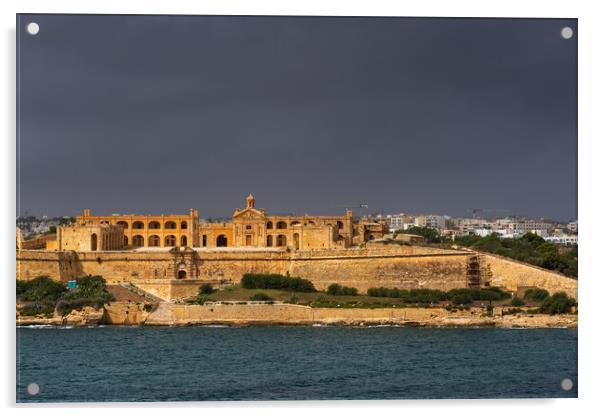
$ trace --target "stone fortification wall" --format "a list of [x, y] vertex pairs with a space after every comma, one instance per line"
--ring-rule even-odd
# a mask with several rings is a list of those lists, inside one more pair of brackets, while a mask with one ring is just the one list
[[364, 294], [371, 287], [393, 287], [409, 289], [421, 287], [444, 290], [466, 286], [466, 268], [468, 253], [449, 250], [441, 250], [423, 247], [398, 246], [372, 249], [355, 249], [340, 251], [318, 251], [308, 254], [296, 253], [291, 259], [289, 271], [290, 275], [306, 277], [311, 280], [319, 291], [325, 289], [333, 282], [356, 288]]
[[578, 299], [578, 279], [565, 276], [559, 273], [491, 254], [483, 254], [487, 263], [491, 267], [492, 277], [491, 285], [503, 287], [515, 292], [520, 287], [538, 287], [546, 289], [551, 293], [565, 291], [568, 295]]
[[[197, 249], [184, 256], [164, 250], [88, 252], [54, 252], [30, 250], [17, 250], [17, 279], [30, 279], [43, 274], [62, 281], [88, 274], [101, 275], [110, 283], [130, 282], [151, 285], [163, 300], [195, 295], [199, 284], [206, 281], [223, 281], [238, 282], [244, 273], [269, 273], [288, 274], [310, 279], [318, 289], [324, 289], [334, 282], [358, 288], [362, 293], [371, 287], [384, 286], [410, 289], [420, 287], [447, 290], [459, 287], [466, 287], [466, 270], [468, 258], [476, 254], [469, 251], [435, 249], [428, 247], [382, 245], [377, 247], [341, 249], [293, 251], [269, 249], [265, 250], [223, 250]], [[504, 287], [514, 291], [523, 286], [539, 286], [553, 293], [562, 290], [577, 298], [577, 280], [549, 271], [496, 256], [484, 254], [480, 256], [489, 266], [492, 273], [491, 285]], [[174, 283], [180, 267], [184, 267], [191, 279], [181, 279], [190, 283]], [[174, 287], [160, 288], [161, 284]], [[187, 263], [182, 265], [184, 257]]]
[[[418, 287], [438, 288], [443, 290], [465, 286], [466, 253], [448, 250], [439, 250], [420, 247], [399, 246], [389, 248], [314, 250], [291, 252], [283, 250], [250, 251], [232, 250], [196, 250], [193, 259], [197, 280], [203, 281], [223, 281], [238, 282], [244, 273], [269, 273], [288, 274], [312, 280], [318, 289], [324, 289], [333, 282], [355, 287], [364, 293], [368, 288], [378, 286], [411, 288]], [[88, 274], [103, 276], [110, 283], [131, 282], [152, 289], [151, 293], [164, 291], [156, 294], [165, 300], [192, 294], [199, 286], [181, 283], [175, 288], [159, 288], [175, 279], [178, 259], [168, 251], [55, 252], [29, 251], [17, 252], [17, 279], [30, 279], [40, 275], [47, 275], [55, 279], [63, 281]]]

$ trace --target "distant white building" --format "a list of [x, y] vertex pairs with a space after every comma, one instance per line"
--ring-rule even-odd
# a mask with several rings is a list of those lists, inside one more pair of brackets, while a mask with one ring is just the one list
[[578, 244], [578, 237], [574, 235], [562, 235], [558, 236], [552, 236], [544, 237], [544, 240], [555, 244], [566, 245], [574, 245]]
[[420, 215], [415, 218], [414, 224], [418, 227], [426, 227], [441, 230], [445, 228], [446, 222], [446, 217], [439, 215]]
[[576, 220], [577, 221], [570, 222], [567, 224], [567, 228], [570, 232], [577, 233], [578, 233], [578, 221]]
[[548, 230], [552, 228], [554, 224], [539, 220], [528, 219], [506, 218], [496, 220], [493, 226], [494, 230], [508, 230], [519, 236], [528, 233], [533, 233], [539, 235], [547, 235]]
[[410, 224], [414, 227], [414, 217], [406, 214], [401, 213], [399, 214], [387, 215], [386, 219], [388, 223], [390, 231], [403, 230], [408, 229], [407, 225]]
[[485, 237], [490, 235], [494, 232], [490, 229], [481, 228], [479, 229], [474, 229], [473, 233], [478, 236], [483, 237]]

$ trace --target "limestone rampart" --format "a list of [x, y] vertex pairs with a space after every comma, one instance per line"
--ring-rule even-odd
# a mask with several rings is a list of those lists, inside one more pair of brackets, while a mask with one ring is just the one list
[[552, 293], [564, 291], [570, 296], [578, 300], [578, 280], [575, 278], [568, 277], [556, 272], [540, 268], [499, 256], [490, 254], [482, 253], [490, 267], [492, 274], [491, 285], [504, 287], [512, 291], [517, 291], [519, 287], [538, 287], [543, 288]]
[[[169, 300], [195, 295], [199, 285], [206, 281], [238, 283], [244, 273], [278, 273], [310, 279], [319, 290], [326, 289], [332, 282], [358, 288], [361, 294], [371, 287], [426, 288], [445, 290], [467, 286], [467, 261], [476, 253], [465, 250], [449, 250], [416, 246], [381, 246], [363, 248], [291, 251], [285, 250], [234, 250], [196, 249], [187, 251], [159, 250], [76, 252], [71, 251], [55, 252], [35, 250], [17, 250], [17, 278], [28, 280], [41, 275], [64, 281], [89, 274], [103, 276], [108, 282], [113, 284], [129, 282], [146, 286], [150, 293], [158, 293], [162, 299]], [[577, 297], [577, 280], [556, 273], [488, 254], [481, 254], [481, 258], [489, 265], [492, 273], [491, 284], [515, 291], [518, 287], [535, 286], [544, 288], [551, 292], [563, 290], [573, 297]], [[185, 269], [191, 278], [178, 280], [180, 269]]]

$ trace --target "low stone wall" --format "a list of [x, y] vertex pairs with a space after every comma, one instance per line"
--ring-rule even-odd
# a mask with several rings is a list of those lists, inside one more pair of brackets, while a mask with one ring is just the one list
[[486, 308], [471, 308], [467, 310], [449, 311], [443, 308], [378, 308], [374, 309], [320, 308], [312, 308], [305, 306], [285, 304], [226, 304], [182, 305], [165, 303], [160, 305], [157, 310], [150, 314], [144, 323], [146, 325], [201, 325], [216, 324], [239, 325], [312, 325], [318, 324], [329, 325], [369, 325], [380, 324], [418, 326], [488, 326], [511, 327], [576, 327], [578, 319], [576, 315], [531, 315], [485, 316]]
[[[287, 304], [265, 304], [261, 303], [235, 304], [226, 304], [217, 303], [202, 305], [170, 304], [163, 304], [160, 309], [159, 314], [150, 314], [145, 325], [167, 325], [208, 324], [222, 323], [235, 324], [303, 324], [321, 323], [326, 324], [363, 322], [370, 323], [397, 321], [424, 321], [439, 317], [448, 316], [449, 312], [443, 308], [392, 308], [358, 309], [314, 308], [306, 306]], [[470, 316], [476, 313], [480, 315], [483, 311], [477, 310], [459, 312], [458, 316]]]
[[512, 291], [517, 291], [519, 287], [529, 286], [543, 288], [552, 293], [564, 291], [570, 296], [578, 300], [578, 280], [555, 272], [491, 254], [482, 254], [491, 269], [492, 275], [492, 285], [497, 286], [504, 287]]

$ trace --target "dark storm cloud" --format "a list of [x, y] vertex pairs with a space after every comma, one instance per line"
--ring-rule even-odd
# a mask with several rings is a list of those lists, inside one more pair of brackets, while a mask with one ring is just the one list
[[[19, 19], [20, 214], [68, 215], [87, 207], [99, 213], [187, 212], [188, 207], [199, 207], [202, 216], [228, 216], [250, 191], [269, 212], [336, 213], [346, 205], [367, 203], [373, 211], [466, 215], [469, 208], [503, 208], [505, 213], [565, 219], [576, 218], [576, 38], [567, 41], [560, 36], [562, 26], [576, 27], [576, 20], [490, 19], [349, 18], [21, 15]], [[23, 29], [30, 20], [40, 23], [40, 34], [28, 36]]]

